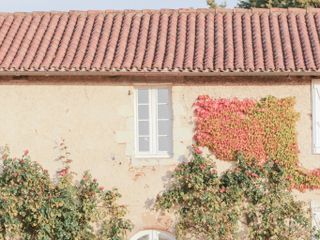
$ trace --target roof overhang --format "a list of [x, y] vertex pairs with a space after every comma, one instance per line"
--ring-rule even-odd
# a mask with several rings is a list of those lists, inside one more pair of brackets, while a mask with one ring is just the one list
[[44, 72], [30, 71], [0, 71], [0, 76], [41, 76], [45, 77], [56, 76], [92, 76], [108, 77], [117, 76], [132, 76], [155, 77], [159, 76], [164, 77], [164, 76], [173, 77], [226, 77], [256, 77], [254, 76], [261, 77], [295, 77], [293, 76], [302, 77], [306, 76], [313, 77], [320, 77], [320, 72], [258, 72], [93, 72], [89, 71], [85, 72], [79, 71], [48, 71]]

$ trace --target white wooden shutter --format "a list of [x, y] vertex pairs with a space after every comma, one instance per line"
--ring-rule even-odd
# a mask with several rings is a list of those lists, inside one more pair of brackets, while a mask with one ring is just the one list
[[314, 80], [313, 85], [313, 89], [312, 93], [313, 97], [313, 114], [312, 112], [313, 118], [313, 152], [317, 154], [320, 154], [320, 81], [318, 80]]
[[315, 231], [320, 230], [320, 202], [318, 201], [311, 201], [311, 206], [312, 222], [312, 227], [313, 227]]

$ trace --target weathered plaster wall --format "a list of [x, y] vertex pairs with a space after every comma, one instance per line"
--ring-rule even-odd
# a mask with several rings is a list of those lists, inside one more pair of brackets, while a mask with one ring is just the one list
[[[129, 206], [129, 216], [136, 226], [133, 233], [144, 229], [156, 229], [169, 230], [172, 225], [172, 219], [157, 214], [150, 209], [155, 196], [161, 191], [175, 165], [187, 158], [189, 153], [188, 148], [192, 143], [193, 125], [192, 105], [198, 95], [207, 94], [213, 97], [237, 98], [260, 98], [270, 94], [279, 97], [295, 96], [297, 100], [296, 109], [302, 115], [297, 127], [301, 161], [302, 165], [307, 168], [320, 167], [320, 155], [312, 155], [311, 106], [311, 90], [310, 79], [302, 78], [297, 79], [251, 78], [223, 78], [213, 79], [192, 77], [180, 79], [161, 78], [161, 83], [171, 85], [172, 89], [173, 112], [174, 120], [173, 126], [174, 146], [174, 155], [172, 159], [161, 159], [151, 164], [147, 161], [139, 162], [133, 155], [134, 124], [133, 107], [133, 94], [135, 78], [107, 79], [99, 81], [83, 80], [75, 82], [70, 79], [29, 79], [25, 81], [9, 81], [5, 78], [1, 79], [0, 88], [0, 123], [0, 145], [9, 144], [13, 155], [21, 155], [24, 149], [29, 149], [33, 160], [38, 161], [53, 174], [59, 166], [54, 160], [58, 154], [54, 148], [59, 139], [64, 138], [72, 154], [73, 168], [78, 174], [88, 169], [106, 187], [118, 187], [123, 196], [122, 202]], [[320, 191], [298, 194], [303, 200], [320, 199]], [[218, 167], [221, 171], [230, 167], [230, 163], [218, 161]], [[154, 82], [158, 79], [139, 78], [140, 84]]]

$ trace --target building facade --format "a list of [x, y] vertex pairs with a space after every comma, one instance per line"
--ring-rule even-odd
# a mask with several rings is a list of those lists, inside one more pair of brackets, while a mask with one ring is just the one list
[[[174, 239], [174, 217], [158, 214], [152, 208], [156, 195], [165, 189], [165, 185], [178, 163], [188, 160], [194, 132], [193, 104], [199, 95], [208, 95], [214, 98], [249, 98], [258, 99], [271, 95], [279, 98], [296, 97], [296, 109], [300, 114], [297, 129], [301, 165], [308, 169], [320, 168], [320, 51], [320, 11], [312, 9], [306, 10], [188, 10], [76, 12], [62, 13], [0, 13], [0, 97], [1, 101], [0, 128], [0, 145], [8, 144], [13, 155], [19, 155], [26, 147], [30, 150], [31, 156], [53, 174], [59, 167], [54, 160], [57, 155], [55, 145], [61, 138], [65, 139], [74, 161], [72, 167], [78, 173], [88, 170], [106, 187], [117, 187], [122, 195], [121, 202], [129, 207], [129, 219], [136, 225], [128, 239], [137, 240]], [[301, 193], [295, 192], [298, 198], [308, 202], [320, 202], [320, 190]], [[216, 159], [219, 172], [227, 170], [233, 164]]]

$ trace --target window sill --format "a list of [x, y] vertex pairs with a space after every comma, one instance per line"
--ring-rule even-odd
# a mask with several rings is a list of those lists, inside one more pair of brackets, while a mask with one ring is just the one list
[[312, 153], [314, 155], [319, 155], [320, 153], [320, 147], [316, 146], [313, 146]]
[[151, 155], [147, 156], [134, 156], [131, 162], [133, 166], [141, 167], [146, 166], [156, 166], [173, 165], [177, 165], [178, 163], [176, 160], [175, 162], [172, 155]]
[[137, 159], [165, 159], [172, 158], [172, 155], [170, 154], [156, 154], [154, 155], [150, 154], [142, 155], [136, 154], [135, 157]]

